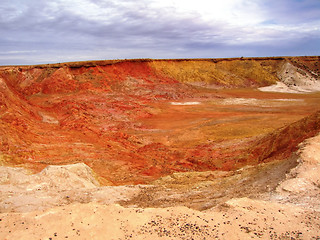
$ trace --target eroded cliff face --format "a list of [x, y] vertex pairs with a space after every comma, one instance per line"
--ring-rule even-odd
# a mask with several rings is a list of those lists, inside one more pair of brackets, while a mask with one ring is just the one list
[[[100, 182], [106, 184], [145, 183], [174, 172], [185, 171], [228, 170], [279, 158], [281, 149], [285, 148], [281, 136], [281, 130], [272, 135], [273, 130], [301, 119], [319, 109], [319, 95], [316, 93], [305, 96], [282, 93], [266, 93], [258, 91], [258, 87], [266, 87], [281, 82], [288, 87], [305, 87], [316, 90], [319, 83], [319, 57], [295, 57], [293, 58], [261, 58], [174, 60], [134, 60], [83, 62], [30, 66], [9, 66], [0, 68], [0, 161], [1, 165], [23, 166], [38, 172], [47, 166], [83, 162], [89, 166], [98, 174]], [[304, 139], [319, 131], [319, 118], [317, 114], [305, 128], [295, 127], [288, 141], [290, 148], [286, 156]], [[171, 103], [197, 102], [197, 105], [174, 105]], [[280, 140], [274, 141], [272, 136]]]

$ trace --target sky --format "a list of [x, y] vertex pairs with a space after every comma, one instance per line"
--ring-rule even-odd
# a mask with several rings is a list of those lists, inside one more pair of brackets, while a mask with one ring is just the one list
[[320, 0], [164, 0], [13, 0], [1, 0], [0, 11], [0, 65], [15, 65], [52, 63], [74, 61], [112, 59], [151, 58], [203, 58], [285, 56], [320, 55]]

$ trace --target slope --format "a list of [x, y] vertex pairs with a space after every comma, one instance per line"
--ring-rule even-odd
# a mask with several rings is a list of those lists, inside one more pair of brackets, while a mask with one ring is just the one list
[[[89, 166], [100, 176], [99, 181], [105, 184], [145, 183], [174, 172], [215, 170], [220, 169], [229, 170], [266, 160], [273, 150], [264, 149], [264, 145], [273, 142], [274, 135], [269, 135], [273, 130], [298, 120], [319, 109], [319, 97], [317, 93], [301, 96], [283, 93], [261, 93], [256, 88], [272, 84], [280, 80], [278, 75], [285, 64], [296, 65], [295, 71], [306, 72], [318, 82], [317, 67], [318, 57], [298, 57], [294, 58], [191, 59], [169, 60], [150, 60], [152, 59], [81, 62], [31, 66], [9, 66], [0, 68], [1, 86], [1, 161], [2, 165], [22, 166], [38, 172], [48, 166], [83, 162]], [[288, 152], [293, 151], [298, 143], [310, 135], [303, 133], [309, 130], [314, 134], [319, 128], [307, 124], [302, 132], [294, 130], [299, 136], [293, 135]], [[172, 101], [180, 103], [194, 101], [200, 103], [194, 106], [172, 105]], [[283, 149], [281, 137], [273, 149]], [[266, 139], [259, 143], [255, 139]]]

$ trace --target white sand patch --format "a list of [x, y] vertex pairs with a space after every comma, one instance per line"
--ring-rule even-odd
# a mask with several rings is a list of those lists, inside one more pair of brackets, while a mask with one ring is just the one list
[[288, 102], [302, 102], [305, 100], [301, 99], [273, 99], [273, 101]]
[[277, 74], [280, 80], [277, 84], [265, 87], [258, 88], [260, 91], [269, 92], [297, 93], [302, 94], [306, 93], [310, 93], [320, 91], [320, 80], [316, 78], [309, 73], [292, 65], [290, 62], [285, 63]]
[[59, 124], [59, 122], [55, 117], [47, 115], [47, 114], [42, 112], [38, 112], [38, 114], [42, 117], [42, 121], [46, 123], [53, 124]]
[[221, 104], [226, 105], [259, 105], [260, 100], [253, 98], [230, 98], [222, 100]]
[[281, 106], [293, 104], [302, 103], [305, 101], [302, 99], [266, 99], [246, 98], [229, 98], [218, 102], [218, 104], [225, 105], [240, 105], [251, 106], [266, 107]]
[[285, 83], [281, 82], [277, 82], [277, 84], [265, 87], [263, 87], [259, 88], [260, 91], [265, 92], [274, 92], [287, 93], [304, 94], [319, 91], [320, 89], [308, 89], [296, 86], [287, 86]]
[[[313, 201], [311, 196], [316, 196], [316, 199], [319, 199], [320, 185], [320, 134], [315, 137], [306, 140], [303, 144], [300, 150], [300, 154], [299, 163], [297, 167], [291, 170], [284, 181], [277, 187], [277, 192], [281, 194], [290, 194], [290, 196], [296, 196], [297, 199], [303, 199], [306, 194], [307, 198], [307, 201]], [[320, 208], [319, 201], [316, 208], [319, 212]]]
[[171, 105], [198, 105], [201, 103], [199, 102], [171, 102]]

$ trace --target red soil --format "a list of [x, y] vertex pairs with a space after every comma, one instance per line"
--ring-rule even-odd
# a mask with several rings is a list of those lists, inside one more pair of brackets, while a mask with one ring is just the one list
[[[261, 93], [251, 89], [241, 90], [216, 90], [199, 87], [180, 82], [167, 74], [153, 68], [148, 61], [95, 62], [21, 67], [4, 67], [0, 69], [0, 164], [24, 166], [38, 172], [48, 165], [84, 162], [98, 174], [102, 183], [107, 179], [115, 184], [144, 183], [176, 171], [200, 171], [220, 169], [225, 170], [235, 169], [243, 166], [286, 157], [293, 152], [301, 141], [319, 131], [319, 113], [272, 133], [273, 130], [309, 115], [310, 111], [318, 110], [319, 95], [310, 95], [303, 97], [297, 95]], [[236, 105], [224, 106], [211, 103], [229, 97], [269, 99], [284, 98], [305, 99], [306, 105], [268, 108], [256, 108]], [[202, 101], [200, 106], [172, 106], [169, 101]], [[273, 68], [276, 61], [285, 61], [281, 58], [272, 60]]]

